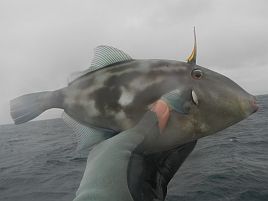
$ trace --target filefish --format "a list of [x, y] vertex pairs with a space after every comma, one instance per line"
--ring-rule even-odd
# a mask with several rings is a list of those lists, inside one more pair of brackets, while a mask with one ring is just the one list
[[158, 141], [154, 143], [152, 150], [162, 150], [180, 145], [220, 131], [242, 120], [258, 110], [254, 96], [248, 93], [233, 81], [223, 75], [196, 64], [197, 47], [194, 33], [194, 48], [186, 62], [173, 60], [153, 59], [134, 59], [124, 52], [116, 48], [102, 45], [95, 48], [95, 54], [89, 69], [73, 75], [67, 87], [53, 91], [48, 91], [29, 94], [18, 97], [10, 102], [11, 115], [16, 125], [32, 120], [46, 110], [53, 108], [60, 108], [64, 110], [64, 120], [77, 132], [79, 148], [89, 147], [134, 126], [153, 103], [165, 94], [169, 94], [173, 101], [170, 106], [172, 110], [167, 127]]

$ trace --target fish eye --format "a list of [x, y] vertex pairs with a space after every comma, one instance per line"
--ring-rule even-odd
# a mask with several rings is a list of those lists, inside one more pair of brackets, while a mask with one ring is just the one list
[[199, 69], [194, 69], [191, 73], [192, 78], [197, 79], [201, 79], [203, 75], [203, 72]]

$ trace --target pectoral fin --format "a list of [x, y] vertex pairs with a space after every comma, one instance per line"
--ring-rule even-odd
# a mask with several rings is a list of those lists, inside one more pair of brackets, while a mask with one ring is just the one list
[[190, 106], [189, 108], [191, 101], [192, 103], [191, 92], [193, 90], [189, 89], [183, 90], [179, 89], [175, 89], [175, 90], [169, 92], [163, 95], [161, 98], [163, 100], [168, 104], [171, 109], [179, 113], [184, 114], [188, 114], [189, 112]]

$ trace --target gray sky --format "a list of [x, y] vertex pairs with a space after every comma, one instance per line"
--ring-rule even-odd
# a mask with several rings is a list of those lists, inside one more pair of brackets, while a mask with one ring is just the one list
[[[30, 0], [0, 0], [0, 23], [1, 27], [0, 36], [0, 89], [1, 93], [0, 106], [0, 124], [12, 123], [9, 113], [9, 100], [26, 93], [49, 90], [54, 90], [65, 86], [71, 72], [85, 69], [90, 65], [94, 47], [101, 44], [113, 46], [123, 50], [134, 58], [157, 58], [181, 60], [185, 60], [190, 53], [193, 45], [193, 26], [197, 27], [198, 49], [197, 63], [226, 75], [235, 81], [249, 92], [255, 94], [261, 94], [268, 93], [267, 85], [268, 65], [268, 0], [204, 0], [200, 1], [196, 0], [107, 0], [48, 0], [44, 1]], [[59, 117], [61, 112], [55, 109], [44, 113], [37, 119]]]

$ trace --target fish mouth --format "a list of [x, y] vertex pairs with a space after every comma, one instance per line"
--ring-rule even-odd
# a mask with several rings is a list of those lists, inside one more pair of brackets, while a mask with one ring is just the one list
[[256, 97], [252, 95], [247, 95], [249, 96], [245, 97], [242, 99], [240, 101], [241, 108], [245, 116], [246, 117], [247, 117], [258, 111], [259, 107], [257, 104], [257, 102]]
[[198, 102], [198, 98], [194, 90], [192, 90], [191, 93], [192, 102], [196, 105], [198, 105], [199, 101]]
[[255, 96], [251, 96], [253, 97], [249, 100], [249, 104], [252, 109], [252, 113], [254, 113], [258, 111], [259, 107], [257, 104], [257, 101]]

